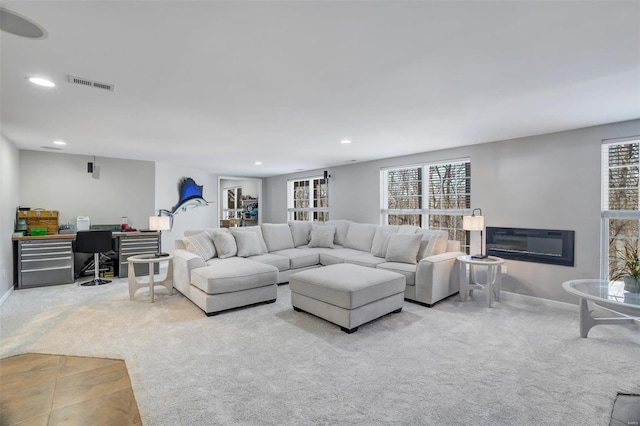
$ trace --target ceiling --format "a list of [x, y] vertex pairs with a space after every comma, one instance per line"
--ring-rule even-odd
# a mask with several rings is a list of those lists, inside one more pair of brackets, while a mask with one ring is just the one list
[[[58, 139], [68, 143], [60, 152], [168, 162], [198, 167], [220, 175], [266, 176], [519, 137], [640, 118], [640, 2], [520, 2], [287, 1], [18, 1], [2, 1], [2, 6], [29, 18], [45, 28], [49, 37], [36, 41], [0, 31], [0, 132], [20, 149], [40, 150]], [[113, 91], [68, 84], [67, 74], [114, 85]], [[57, 83], [55, 88], [37, 87], [25, 79], [34, 76], [46, 77]], [[340, 144], [341, 139], [351, 139], [351, 145]]]

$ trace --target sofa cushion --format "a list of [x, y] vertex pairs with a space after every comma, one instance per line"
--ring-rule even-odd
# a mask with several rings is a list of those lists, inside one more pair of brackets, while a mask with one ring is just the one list
[[345, 240], [344, 247], [369, 252], [371, 251], [372, 243], [376, 230], [377, 225], [356, 223], [350, 223]]
[[290, 228], [295, 247], [303, 246], [308, 244], [310, 240], [310, 234], [312, 226], [312, 222], [306, 221], [289, 221], [288, 224]]
[[378, 269], [382, 269], [402, 274], [406, 277], [406, 285], [415, 286], [415, 280], [417, 265], [405, 263], [391, 262], [385, 262], [387, 263], [382, 263], [376, 266]]
[[261, 225], [265, 242], [269, 252], [281, 250], [290, 248], [294, 248], [294, 244], [290, 228], [288, 224], [275, 224], [267, 223]]
[[184, 237], [182, 240], [185, 246], [185, 250], [186, 250], [203, 258], [205, 261], [212, 258], [216, 256], [216, 250], [214, 244], [210, 236], [207, 233], [204, 232], [193, 235]]
[[313, 251], [297, 248], [292, 249], [287, 249], [271, 253], [275, 255], [287, 257], [289, 260], [289, 269], [295, 269], [318, 265], [319, 263], [319, 254]]
[[230, 233], [232, 234], [236, 241], [237, 249], [237, 256], [242, 257], [246, 257], [263, 254], [266, 252], [263, 249], [258, 236], [255, 232], [247, 231], [243, 231], [234, 229], [230, 229]]
[[331, 226], [323, 226], [315, 224], [312, 224], [312, 227], [310, 235], [310, 241], [308, 245], [309, 248], [317, 247], [322, 248], [334, 248], [334, 238], [336, 232], [335, 227]]
[[344, 262], [347, 263], [354, 264], [362, 266], [375, 268], [378, 265], [387, 261], [382, 257], [377, 257], [373, 255], [368, 253], [369, 254], [363, 254], [356, 256], [346, 258]]
[[324, 223], [324, 225], [333, 226], [336, 228], [336, 232], [334, 240], [335, 244], [344, 246], [344, 244], [349, 227], [352, 221], [348, 220], [330, 220]]
[[347, 258], [353, 257], [365, 254], [361, 251], [356, 250], [347, 248], [342, 248], [320, 253], [320, 264], [327, 266], [333, 264], [344, 263]]
[[191, 273], [191, 284], [208, 294], [215, 294], [228, 293], [271, 285], [277, 283], [278, 273], [278, 269], [270, 265], [260, 263], [237, 257], [226, 259], [213, 259], [209, 261], [210, 266], [194, 269]]
[[438, 230], [422, 229], [417, 232], [423, 236], [417, 258], [419, 260], [425, 257], [446, 252], [448, 236], [448, 231]]
[[255, 225], [253, 226], [241, 227], [233, 228], [229, 228], [229, 231], [238, 231], [245, 232], [249, 231], [257, 234], [262, 250], [263, 254], [268, 252], [268, 248], [265, 241], [262, 231], [262, 229], [260, 225]]
[[420, 228], [421, 227], [410, 225], [400, 225], [397, 231], [398, 234], [415, 234]]
[[214, 232], [212, 235], [214, 244], [219, 258], [223, 259], [231, 257], [236, 256], [237, 252], [237, 247], [235, 239], [231, 233], [225, 232]]
[[372, 243], [371, 252], [374, 256], [381, 257], [385, 257], [388, 246], [389, 239], [393, 234], [393, 232], [384, 230], [381, 227], [376, 230]]
[[245, 258], [253, 261], [274, 266], [280, 271], [284, 271], [289, 270], [290, 261], [288, 257], [268, 253], [266, 254], [252, 256]]
[[397, 262], [413, 264], [417, 264], [417, 255], [420, 247], [422, 236], [421, 234], [415, 234], [411, 235], [405, 234], [396, 234], [391, 236], [385, 257], [387, 262]]

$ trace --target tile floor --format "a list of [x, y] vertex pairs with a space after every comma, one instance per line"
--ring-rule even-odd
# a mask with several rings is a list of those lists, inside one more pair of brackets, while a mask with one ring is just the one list
[[122, 360], [37, 354], [24, 354], [0, 360], [0, 426], [21, 425], [142, 425], [141, 420], [125, 364]]

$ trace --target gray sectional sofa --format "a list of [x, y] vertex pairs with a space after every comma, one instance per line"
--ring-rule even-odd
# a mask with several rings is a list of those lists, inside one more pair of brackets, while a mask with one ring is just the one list
[[281, 224], [262, 224], [258, 226], [226, 229], [222, 228], [197, 229], [186, 231], [183, 239], [176, 241], [173, 278], [174, 287], [210, 316], [225, 310], [248, 305], [275, 301], [277, 294], [277, 284], [287, 283], [291, 275], [304, 270], [335, 264], [348, 263], [400, 273], [406, 277], [405, 299], [429, 306], [459, 291], [457, 269], [454, 265], [457, 256], [462, 255], [459, 242], [447, 240], [447, 232], [421, 229], [411, 226], [388, 226], [357, 223], [345, 220], [333, 220], [321, 224], [297, 221]]

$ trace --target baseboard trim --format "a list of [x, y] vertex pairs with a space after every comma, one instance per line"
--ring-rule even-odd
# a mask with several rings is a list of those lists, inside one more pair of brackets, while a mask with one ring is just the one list
[[504, 291], [501, 292], [501, 297], [507, 296], [506, 299], [512, 299], [514, 300], [519, 299], [528, 303], [538, 305], [560, 309], [569, 311], [574, 312], [579, 312], [579, 307], [577, 304], [573, 304], [554, 300], [548, 299], [516, 293]]
[[14, 288], [12, 285], [9, 290], [0, 298], [0, 307], [8, 297], [13, 293], [14, 289]]

